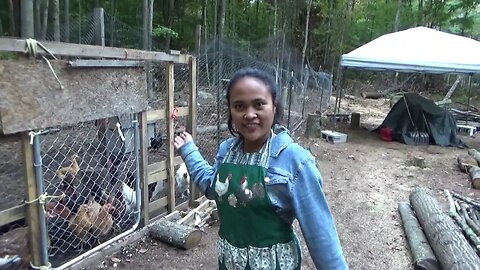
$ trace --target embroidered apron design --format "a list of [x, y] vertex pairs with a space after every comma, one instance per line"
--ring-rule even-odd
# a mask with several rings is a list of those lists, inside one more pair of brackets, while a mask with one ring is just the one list
[[[301, 256], [298, 242], [291, 225], [282, 220], [275, 211], [266, 193], [265, 182], [271, 181], [267, 176], [266, 162], [258, 162], [265, 164], [251, 165], [244, 165], [227, 157], [226, 162], [220, 165], [218, 173], [213, 185], [218, 196], [216, 201], [221, 221], [219, 233], [220, 239], [218, 243], [219, 255], [219, 269], [236, 270], [250, 269], [255, 270], [295, 270], [300, 269]], [[260, 154], [269, 155], [268, 150]], [[268, 160], [268, 156], [264, 158], [258, 160]], [[237, 153], [232, 155], [236, 157]]]

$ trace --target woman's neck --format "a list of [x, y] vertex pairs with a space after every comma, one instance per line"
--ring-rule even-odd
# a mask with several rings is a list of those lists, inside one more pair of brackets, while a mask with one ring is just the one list
[[244, 145], [243, 149], [245, 153], [254, 153], [259, 151], [263, 146], [268, 139], [269, 139], [271, 132], [270, 132], [266, 134], [266, 135], [259, 139], [255, 141], [248, 141], [244, 139]]

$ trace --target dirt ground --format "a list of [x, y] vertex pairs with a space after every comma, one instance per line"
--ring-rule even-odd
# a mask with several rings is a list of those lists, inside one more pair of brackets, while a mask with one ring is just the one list
[[[348, 142], [341, 144], [331, 144], [318, 139], [306, 140], [298, 131], [296, 139], [313, 153], [317, 159], [319, 168], [324, 178], [324, 189], [334, 216], [345, 256], [351, 269], [412, 269], [410, 255], [397, 208], [398, 202], [407, 201], [409, 194], [417, 187], [427, 187], [432, 189], [441, 204], [446, 204], [441, 190], [448, 189], [480, 200], [480, 191], [471, 189], [467, 176], [459, 171], [456, 166], [456, 155], [465, 154], [467, 150], [450, 147], [426, 146], [409, 146], [395, 142], [384, 142], [379, 139], [377, 134], [362, 130], [358, 131], [348, 131]], [[205, 233], [199, 246], [187, 251], [180, 250], [147, 238], [126, 248], [121, 252], [96, 263], [87, 269], [216, 269], [217, 264], [216, 255], [217, 226], [205, 228]], [[363, 124], [374, 126], [380, 124], [388, 111], [388, 101], [382, 100], [360, 101], [346, 101], [346, 111], [361, 111]], [[408, 160], [412, 155], [425, 157], [427, 168], [423, 169], [407, 165]], [[303, 269], [315, 269], [304, 244], [304, 254]], [[479, 148], [480, 138], [472, 138], [460, 137], [471, 147]]]

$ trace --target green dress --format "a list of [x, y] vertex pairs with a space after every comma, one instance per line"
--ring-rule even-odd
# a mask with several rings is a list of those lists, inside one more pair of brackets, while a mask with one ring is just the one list
[[300, 269], [301, 259], [301, 254], [298, 242], [291, 225], [282, 219], [275, 211], [267, 194], [265, 184], [271, 180], [267, 176], [270, 142], [269, 139], [258, 153], [244, 153], [242, 140], [238, 140], [229, 151], [220, 167], [216, 178], [212, 184], [217, 196], [216, 201], [221, 222], [219, 233], [220, 238], [218, 244], [219, 258], [219, 269], [236, 270], [252, 269], [275, 270], [295, 270]]

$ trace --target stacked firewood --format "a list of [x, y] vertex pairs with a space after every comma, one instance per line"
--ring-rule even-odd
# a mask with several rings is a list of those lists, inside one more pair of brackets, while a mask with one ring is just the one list
[[474, 200], [449, 191], [444, 191], [450, 206], [447, 212], [443, 210], [438, 202], [433, 195], [431, 190], [423, 188], [418, 188], [410, 194], [410, 203], [404, 202], [399, 203], [399, 210], [407, 240], [412, 254], [414, 267], [416, 269], [425, 269], [430, 270], [445, 269], [476, 269], [480, 270], [480, 246], [478, 226], [480, 204]]

